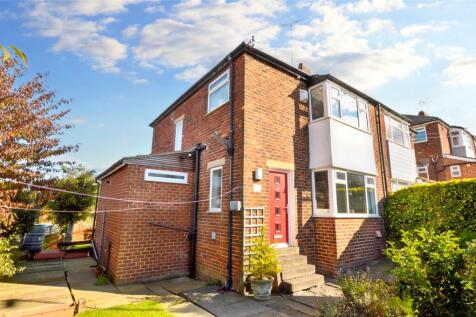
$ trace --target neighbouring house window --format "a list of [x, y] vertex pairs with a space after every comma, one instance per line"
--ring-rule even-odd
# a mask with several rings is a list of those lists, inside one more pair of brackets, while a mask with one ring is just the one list
[[365, 130], [369, 130], [368, 113], [368, 108], [367, 104], [359, 100], [355, 97], [341, 90], [331, 87], [330, 90], [330, 96], [331, 110], [332, 116], [340, 118], [343, 121], [349, 124], [360, 128]]
[[451, 137], [452, 144], [453, 146], [457, 146], [461, 145], [460, 138], [460, 132], [458, 131], [453, 131], [450, 133]]
[[354, 214], [377, 214], [376, 198], [375, 179], [374, 177], [352, 172], [336, 171], [336, 189], [337, 211], [339, 213]]
[[406, 147], [410, 147], [410, 142], [409, 127], [407, 124], [397, 120], [389, 116], [385, 116], [385, 120], [386, 130], [387, 139], [393, 142]]
[[461, 173], [460, 166], [458, 165], [454, 165], [450, 167], [451, 175], [453, 177], [461, 177]]
[[310, 93], [311, 95], [311, 120], [319, 119], [320, 118], [324, 116], [324, 104], [323, 89], [322, 85], [317, 87], [313, 88]]
[[215, 167], [210, 170], [210, 182], [209, 205], [209, 211], [214, 212], [220, 212], [222, 205], [222, 179], [223, 169], [220, 165], [220, 167]]
[[428, 165], [421, 165], [417, 167], [417, 171], [419, 176], [428, 179], [429, 177]]
[[414, 139], [414, 143], [418, 143], [425, 142], [428, 140], [427, 135], [426, 127], [417, 127], [419, 128], [414, 128], [415, 134]]
[[408, 182], [397, 180], [392, 180], [391, 182], [392, 192], [393, 192], [397, 191], [406, 187], [409, 187], [411, 184]]
[[208, 87], [208, 113], [216, 109], [222, 105], [229, 101], [229, 93], [230, 95], [229, 86], [229, 70], [221, 75], [211, 83]]
[[320, 171], [314, 172], [314, 191], [315, 203], [316, 209], [321, 210], [329, 210], [329, 191], [328, 174], [327, 170], [325, 171]]
[[178, 120], [180, 121], [176, 121], [175, 126], [175, 138], [174, 149], [175, 151], [179, 151], [182, 150], [182, 144], [183, 126], [183, 120]]

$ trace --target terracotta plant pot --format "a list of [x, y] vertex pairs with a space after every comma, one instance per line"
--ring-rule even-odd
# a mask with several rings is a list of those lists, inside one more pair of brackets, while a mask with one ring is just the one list
[[268, 300], [270, 297], [273, 284], [274, 278], [270, 277], [265, 278], [267, 279], [260, 280], [256, 280], [252, 279], [251, 282], [251, 286], [253, 293], [255, 299], [261, 301]]

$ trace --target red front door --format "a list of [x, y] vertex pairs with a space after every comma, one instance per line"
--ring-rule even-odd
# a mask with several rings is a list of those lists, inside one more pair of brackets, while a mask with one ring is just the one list
[[288, 238], [287, 231], [288, 227], [287, 208], [288, 201], [287, 188], [287, 175], [284, 173], [274, 172], [270, 172], [270, 236], [271, 243], [288, 243]]

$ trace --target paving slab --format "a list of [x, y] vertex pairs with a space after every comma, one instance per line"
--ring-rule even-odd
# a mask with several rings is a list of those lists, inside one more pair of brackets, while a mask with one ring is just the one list
[[160, 286], [161, 286], [167, 290], [175, 294], [179, 294], [184, 292], [184, 291], [196, 289], [204, 287], [206, 284], [205, 282], [196, 280], [189, 277], [177, 277], [179, 278], [175, 278], [162, 281], [158, 282]]
[[216, 316], [223, 317], [234, 316], [241, 317], [252, 316], [265, 313], [278, 313], [267, 306], [248, 297], [232, 292], [226, 292], [222, 293], [217, 291], [219, 287], [215, 286], [202, 287], [202, 288], [185, 291], [183, 295], [192, 302], [208, 311]]

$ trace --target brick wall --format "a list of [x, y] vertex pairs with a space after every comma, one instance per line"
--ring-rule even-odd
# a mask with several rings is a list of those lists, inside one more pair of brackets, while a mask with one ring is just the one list
[[[183, 148], [188, 149], [199, 143], [207, 144], [207, 149], [202, 152], [200, 168], [199, 187], [199, 199], [208, 199], [209, 195], [210, 178], [208, 165], [214, 161], [224, 159], [222, 192], [226, 193], [231, 189], [228, 183], [229, 163], [225, 147], [211, 135], [216, 131], [222, 137], [227, 137], [229, 133], [230, 108], [228, 103], [216, 109], [212, 113], [207, 113], [208, 93], [208, 84], [205, 84], [179, 106], [157, 123], [154, 127], [154, 135], [152, 145], [152, 153], [168, 152], [173, 150], [175, 127], [175, 120], [183, 115], [184, 119], [183, 132]], [[209, 205], [208, 201], [199, 203], [197, 231], [197, 257], [196, 267], [198, 276], [205, 280], [220, 280], [223, 284], [227, 275], [227, 255], [228, 239], [227, 235], [228, 213], [228, 194], [222, 198], [222, 212], [216, 213], [208, 213]], [[243, 55], [234, 60], [234, 73], [233, 77], [234, 87], [233, 93], [235, 113], [234, 119], [235, 129], [235, 148], [233, 168], [233, 183], [231, 188], [239, 187], [232, 192], [234, 200], [242, 200], [242, 192], [241, 187], [243, 175], [243, 97], [244, 57]], [[241, 287], [242, 267], [242, 212], [233, 213], [233, 275], [234, 285], [237, 289]], [[216, 241], [211, 238], [212, 232], [216, 233]], [[217, 72], [217, 76], [228, 68], [224, 68]]]
[[[134, 203], [122, 202], [100, 199], [98, 206], [99, 214], [97, 221], [97, 228], [95, 240], [99, 250], [102, 243], [103, 215], [106, 215], [104, 238], [111, 241], [109, 268], [112, 280], [117, 284], [141, 280], [157, 279], [171, 276], [188, 275], [190, 266], [190, 243], [186, 232], [152, 226], [149, 222], [154, 222], [186, 230], [190, 229], [192, 204], [168, 205], [153, 206]], [[189, 184], [179, 184], [152, 182], [144, 181], [145, 166], [129, 165], [102, 180], [100, 192], [101, 196], [119, 197], [123, 199], [146, 201], [190, 201], [193, 193], [193, 173], [189, 173]], [[127, 209], [145, 206], [149, 208], [141, 210], [117, 211], [108, 212], [108, 210]]]

